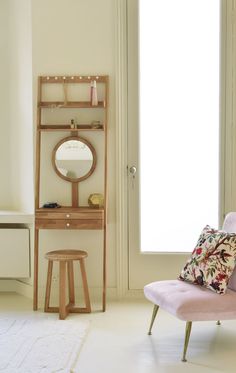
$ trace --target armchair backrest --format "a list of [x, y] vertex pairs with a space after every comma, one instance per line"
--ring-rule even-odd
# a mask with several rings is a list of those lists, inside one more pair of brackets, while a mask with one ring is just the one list
[[[236, 231], [236, 212], [231, 212], [226, 215], [222, 228], [225, 231], [229, 233], [235, 233]], [[231, 277], [230, 278], [228, 286], [229, 289], [236, 291], [236, 266]]]

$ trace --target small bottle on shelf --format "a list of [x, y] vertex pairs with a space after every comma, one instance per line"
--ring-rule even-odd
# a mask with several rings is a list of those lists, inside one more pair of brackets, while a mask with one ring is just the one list
[[90, 88], [90, 101], [92, 106], [96, 106], [98, 105], [97, 90], [96, 81], [94, 80], [95, 81], [91, 81]]
[[71, 119], [71, 124], [70, 125], [71, 129], [72, 129], [76, 128], [75, 124], [74, 119]]

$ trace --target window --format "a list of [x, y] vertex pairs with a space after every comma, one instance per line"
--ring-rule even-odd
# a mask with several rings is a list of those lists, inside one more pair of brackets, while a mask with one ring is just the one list
[[219, 55], [220, 19], [220, 2], [216, 0], [157, 0], [150, 2], [140, 0], [139, 16], [140, 90], [140, 161], [141, 251], [180, 252], [189, 251], [195, 246], [199, 233], [206, 223], [218, 228], [219, 192]]

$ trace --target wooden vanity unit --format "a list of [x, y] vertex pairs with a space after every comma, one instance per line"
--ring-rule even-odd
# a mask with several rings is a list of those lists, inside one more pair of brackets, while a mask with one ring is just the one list
[[[102, 311], [106, 310], [106, 254], [107, 210], [107, 127], [108, 117], [107, 112], [108, 90], [108, 76], [104, 75], [100, 76], [95, 75], [87, 76], [69, 76], [39, 76], [38, 82], [37, 130], [36, 135], [36, 182], [34, 268], [34, 292], [33, 307], [36, 311], [38, 307], [38, 275], [40, 251], [40, 230], [103, 230], [102, 291]], [[53, 174], [54, 183], [56, 173], [58, 177], [58, 183], [67, 182], [71, 183], [70, 194], [71, 205], [55, 208], [44, 208], [43, 205], [49, 201], [42, 200], [41, 188], [45, 185], [50, 185], [50, 180], [43, 180], [43, 173], [42, 158]], [[99, 164], [99, 173], [100, 187], [99, 191], [104, 197], [103, 207], [80, 206], [80, 195], [79, 190], [80, 184], [94, 173], [98, 162]], [[44, 155], [45, 146], [52, 143], [51, 157], [47, 159]], [[57, 196], [51, 193], [60, 206], [60, 200]], [[98, 88], [97, 92], [91, 91], [94, 87]], [[100, 150], [99, 158], [95, 153]], [[95, 184], [93, 193], [97, 192]], [[101, 138], [103, 145], [101, 149]], [[58, 249], [68, 249], [62, 247]], [[98, 137], [100, 142], [96, 141]]]
[[66, 207], [62, 207], [57, 209], [43, 208], [36, 210], [36, 219], [35, 221], [36, 229], [103, 229], [104, 225], [104, 209], [92, 209], [88, 207], [80, 207], [76, 208]]

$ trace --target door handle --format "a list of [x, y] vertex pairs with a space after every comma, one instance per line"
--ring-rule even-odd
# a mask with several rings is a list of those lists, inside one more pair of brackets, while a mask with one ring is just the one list
[[135, 166], [131, 166], [129, 169], [130, 174], [134, 177], [137, 171], [137, 168]]
[[131, 186], [132, 184], [132, 189], [134, 189], [135, 185], [135, 178], [137, 170], [138, 169], [134, 166], [132, 166], [129, 168], [129, 172], [132, 178], [131, 181], [132, 179], [132, 183]]

